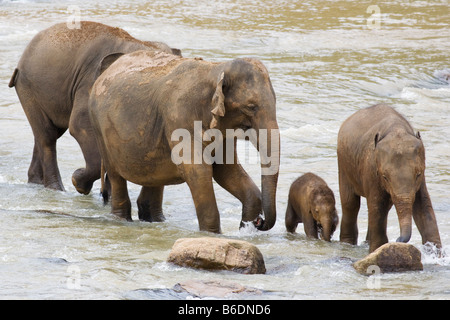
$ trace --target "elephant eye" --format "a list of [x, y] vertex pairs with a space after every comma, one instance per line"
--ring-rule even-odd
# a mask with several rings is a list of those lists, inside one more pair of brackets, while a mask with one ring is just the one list
[[247, 104], [247, 109], [248, 109], [252, 111], [253, 111], [257, 110], [258, 106], [254, 104], [249, 104], [248, 106]]
[[250, 117], [254, 115], [258, 108], [258, 106], [254, 104], [249, 104], [247, 105], [246, 105], [241, 109], [244, 114]]
[[416, 179], [418, 179], [422, 174], [423, 173], [419, 172], [416, 174]]

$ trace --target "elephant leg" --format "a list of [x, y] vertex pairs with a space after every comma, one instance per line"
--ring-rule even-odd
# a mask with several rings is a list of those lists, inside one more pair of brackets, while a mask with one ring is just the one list
[[61, 178], [57, 162], [56, 142], [58, 138], [62, 136], [67, 129], [56, 127], [44, 112], [42, 112], [40, 107], [33, 99], [21, 104], [22, 105], [31, 127], [35, 138], [35, 144], [33, 152], [33, 158], [28, 172], [29, 182], [36, 182], [43, 184], [45, 187], [57, 190], [64, 191], [64, 187]]
[[318, 232], [317, 223], [311, 215], [306, 215], [308, 216], [303, 219], [303, 222], [305, 233], [309, 238], [318, 239], [319, 237]]
[[235, 162], [235, 164], [219, 164], [213, 165], [213, 176], [216, 182], [235, 197], [242, 203], [242, 216], [241, 227], [244, 226], [243, 222], [255, 221], [262, 212], [261, 193], [259, 189], [247, 173], [239, 163]]
[[213, 175], [212, 166], [208, 165], [183, 164], [180, 169], [190, 189], [194, 202], [199, 223], [199, 227], [201, 231], [207, 231], [217, 233], [221, 233], [220, 224], [220, 218], [213, 187], [212, 178]]
[[[370, 243], [370, 224], [368, 223], [367, 233], [366, 238], [366, 242], [369, 243]], [[387, 210], [387, 214], [386, 212], [387, 215], [388, 213], [391, 208], [393, 204], [392, 201], [389, 201], [389, 206]]]
[[142, 187], [140, 194], [137, 200], [138, 210], [139, 219], [144, 221], [153, 222], [161, 222], [166, 220], [163, 214], [162, 207], [163, 196], [164, 186], [159, 187]]
[[28, 172], [28, 182], [31, 183], [40, 184], [44, 185], [44, 176], [43, 169], [41, 161], [42, 156], [38, 145], [36, 139], [35, 141], [32, 159]]
[[413, 217], [416, 225], [421, 235], [422, 239], [422, 243], [430, 242], [435, 244], [439, 249], [442, 246], [435, 215], [425, 181], [424, 181], [421, 187], [416, 195], [415, 202], [413, 206]]
[[127, 181], [114, 171], [108, 171], [110, 181], [111, 185], [111, 206], [112, 210], [111, 212], [115, 215], [128, 221], [132, 221], [131, 212], [131, 204], [128, 193], [127, 185]]
[[72, 176], [72, 182], [78, 192], [82, 194], [89, 194], [92, 188], [94, 182], [100, 178], [101, 170], [101, 159], [93, 129], [90, 120], [88, 112], [88, 95], [87, 90], [80, 89], [76, 95], [72, 112], [70, 117], [69, 128], [70, 133], [77, 141], [82, 151], [86, 163], [86, 167], [77, 169]]
[[111, 194], [111, 186], [109, 178], [107, 174], [102, 172], [103, 178], [102, 187], [101, 185], [100, 195], [102, 196], [104, 204], [106, 205], [110, 200]]
[[61, 179], [60, 173], [57, 162], [56, 140], [67, 130], [54, 127], [53, 126], [52, 130], [48, 130], [44, 136], [39, 139], [40, 148], [42, 156], [41, 160], [43, 175], [43, 181], [45, 187], [57, 190], [63, 191], [65, 190]]
[[44, 186], [52, 189], [64, 191], [64, 189], [59, 170], [57, 162], [56, 147], [56, 139], [49, 144], [50, 145], [45, 145], [43, 149], [44, 149], [43, 163], [44, 181]]
[[339, 182], [340, 188], [340, 194], [342, 210], [342, 218], [340, 232], [340, 241], [356, 245], [358, 238], [358, 233], [357, 218], [360, 207], [360, 196], [356, 195], [345, 183], [343, 183], [341, 177]]
[[380, 201], [380, 195], [374, 198], [376, 199], [370, 198], [367, 199], [368, 211], [368, 230], [369, 252], [372, 252], [379, 247], [384, 244], [388, 242], [388, 239], [386, 231], [387, 229], [387, 221], [388, 213], [391, 207], [392, 207], [392, 203], [388, 200], [384, 201]]
[[298, 218], [301, 217], [301, 213], [297, 214], [295, 210], [291, 201], [288, 201], [285, 217], [285, 224], [287, 231], [292, 233], [295, 232], [299, 222], [302, 222], [302, 220]]

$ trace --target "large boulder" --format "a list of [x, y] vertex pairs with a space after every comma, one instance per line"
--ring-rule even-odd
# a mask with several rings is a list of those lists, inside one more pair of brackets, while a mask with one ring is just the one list
[[386, 243], [362, 259], [353, 264], [354, 268], [361, 274], [370, 274], [374, 270], [372, 266], [378, 266], [380, 273], [395, 272], [414, 271], [423, 270], [423, 266], [421, 260], [421, 253], [417, 248], [412, 245], [404, 243], [396, 243]]
[[257, 247], [248, 242], [239, 240], [227, 239], [208, 237], [200, 238], [182, 238], [177, 240], [172, 248], [167, 261], [180, 266], [212, 270], [228, 270], [246, 274], [264, 274], [266, 271], [263, 256]]

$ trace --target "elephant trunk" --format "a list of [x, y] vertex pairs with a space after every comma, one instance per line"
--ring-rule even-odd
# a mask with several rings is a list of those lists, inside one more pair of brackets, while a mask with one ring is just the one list
[[262, 206], [264, 214], [264, 220], [263, 224], [258, 228], [261, 230], [267, 230], [271, 229], [274, 225], [276, 221], [276, 190], [278, 177], [278, 173], [271, 176], [265, 175], [262, 176]]
[[272, 228], [276, 221], [276, 190], [277, 186], [280, 157], [280, 141], [278, 125], [275, 120], [264, 126], [259, 126], [258, 143], [258, 150], [260, 154], [261, 165], [262, 203], [262, 207], [264, 214], [264, 221], [258, 224], [257, 228], [261, 230], [268, 230]]
[[406, 243], [410, 240], [412, 231], [412, 217], [413, 205], [414, 201], [409, 198], [403, 199], [397, 199], [397, 201], [394, 200], [394, 204], [396, 209], [399, 221], [400, 229], [400, 237], [395, 241]]
[[326, 221], [326, 222], [320, 225], [322, 226], [321, 233], [321, 238], [325, 241], [326, 241], [330, 242], [334, 230], [332, 230], [332, 225], [330, 221]]
[[325, 218], [327, 219], [322, 219], [320, 224], [321, 228], [321, 238], [326, 241], [330, 242], [335, 230], [338, 223], [338, 219], [337, 212], [336, 214], [330, 217]]

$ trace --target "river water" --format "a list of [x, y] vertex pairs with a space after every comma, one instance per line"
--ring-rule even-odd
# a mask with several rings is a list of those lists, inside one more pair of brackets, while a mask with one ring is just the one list
[[[450, 18], [448, 1], [380, 1], [374, 7], [371, 1], [264, 1], [226, 0], [213, 3], [205, 0], [135, 1], [128, 0], [88, 1], [11, 1], [0, 1], [0, 299], [162, 299], [193, 298], [171, 290], [177, 283], [187, 280], [227, 280], [260, 290], [259, 294], [230, 296], [240, 299], [450, 299], [450, 77]], [[238, 229], [241, 212], [240, 203], [216, 184], [216, 192], [224, 237], [245, 240], [255, 244], [263, 254], [268, 272], [264, 275], [243, 275], [230, 272], [211, 272], [180, 268], [165, 263], [174, 241], [182, 237], [216, 236], [199, 231], [193, 203], [187, 184], [166, 187], [163, 206], [167, 220], [163, 223], [122, 222], [109, 215], [110, 207], [102, 205], [97, 181], [89, 196], [79, 195], [71, 183], [72, 172], [84, 164], [80, 149], [68, 132], [58, 142], [58, 160], [66, 192], [47, 190], [40, 186], [27, 184], [27, 172], [33, 148], [33, 135], [14, 90], [7, 87], [11, 75], [26, 45], [38, 31], [57, 23], [79, 18], [121, 27], [139, 39], [162, 41], [181, 49], [184, 56], [220, 61], [249, 56], [259, 58], [268, 67], [277, 97], [277, 112], [282, 144], [277, 203], [278, 214], [275, 228], [265, 233], [250, 228]], [[331, 243], [307, 239], [300, 224], [296, 234], [288, 234], [283, 226], [289, 186], [301, 174], [311, 171], [325, 179], [336, 196], [338, 212], [341, 216], [338, 184], [336, 150], [337, 133], [342, 122], [356, 110], [380, 102], [391, 103], [420, 131], [426, 148], [427, 180], [446, 256], [437, 257], [431, 248], [422, 246], [420, 236], [415, 225], [410, 243], [422, 251], [423, 271], [367, 277], [356, 273], [351, 262], [366, 256], [369, 247], [363, 242], [367, 228], [367, 207], [363, 198], [359, 219], [359, 245], [353, 246], [339, 243], [339, 227]], [[256, 153], [241, 142], [244, 166], [259, 185], [260, 167], [255, 163]], [[389, 214], [388, 233], [390, 241], [395, 241], [400, 231], [394, 208]], [[133, 203], [133, 218], [137, 220], [136, 201], [140, 188], [129, 183], [130, 197]]]

